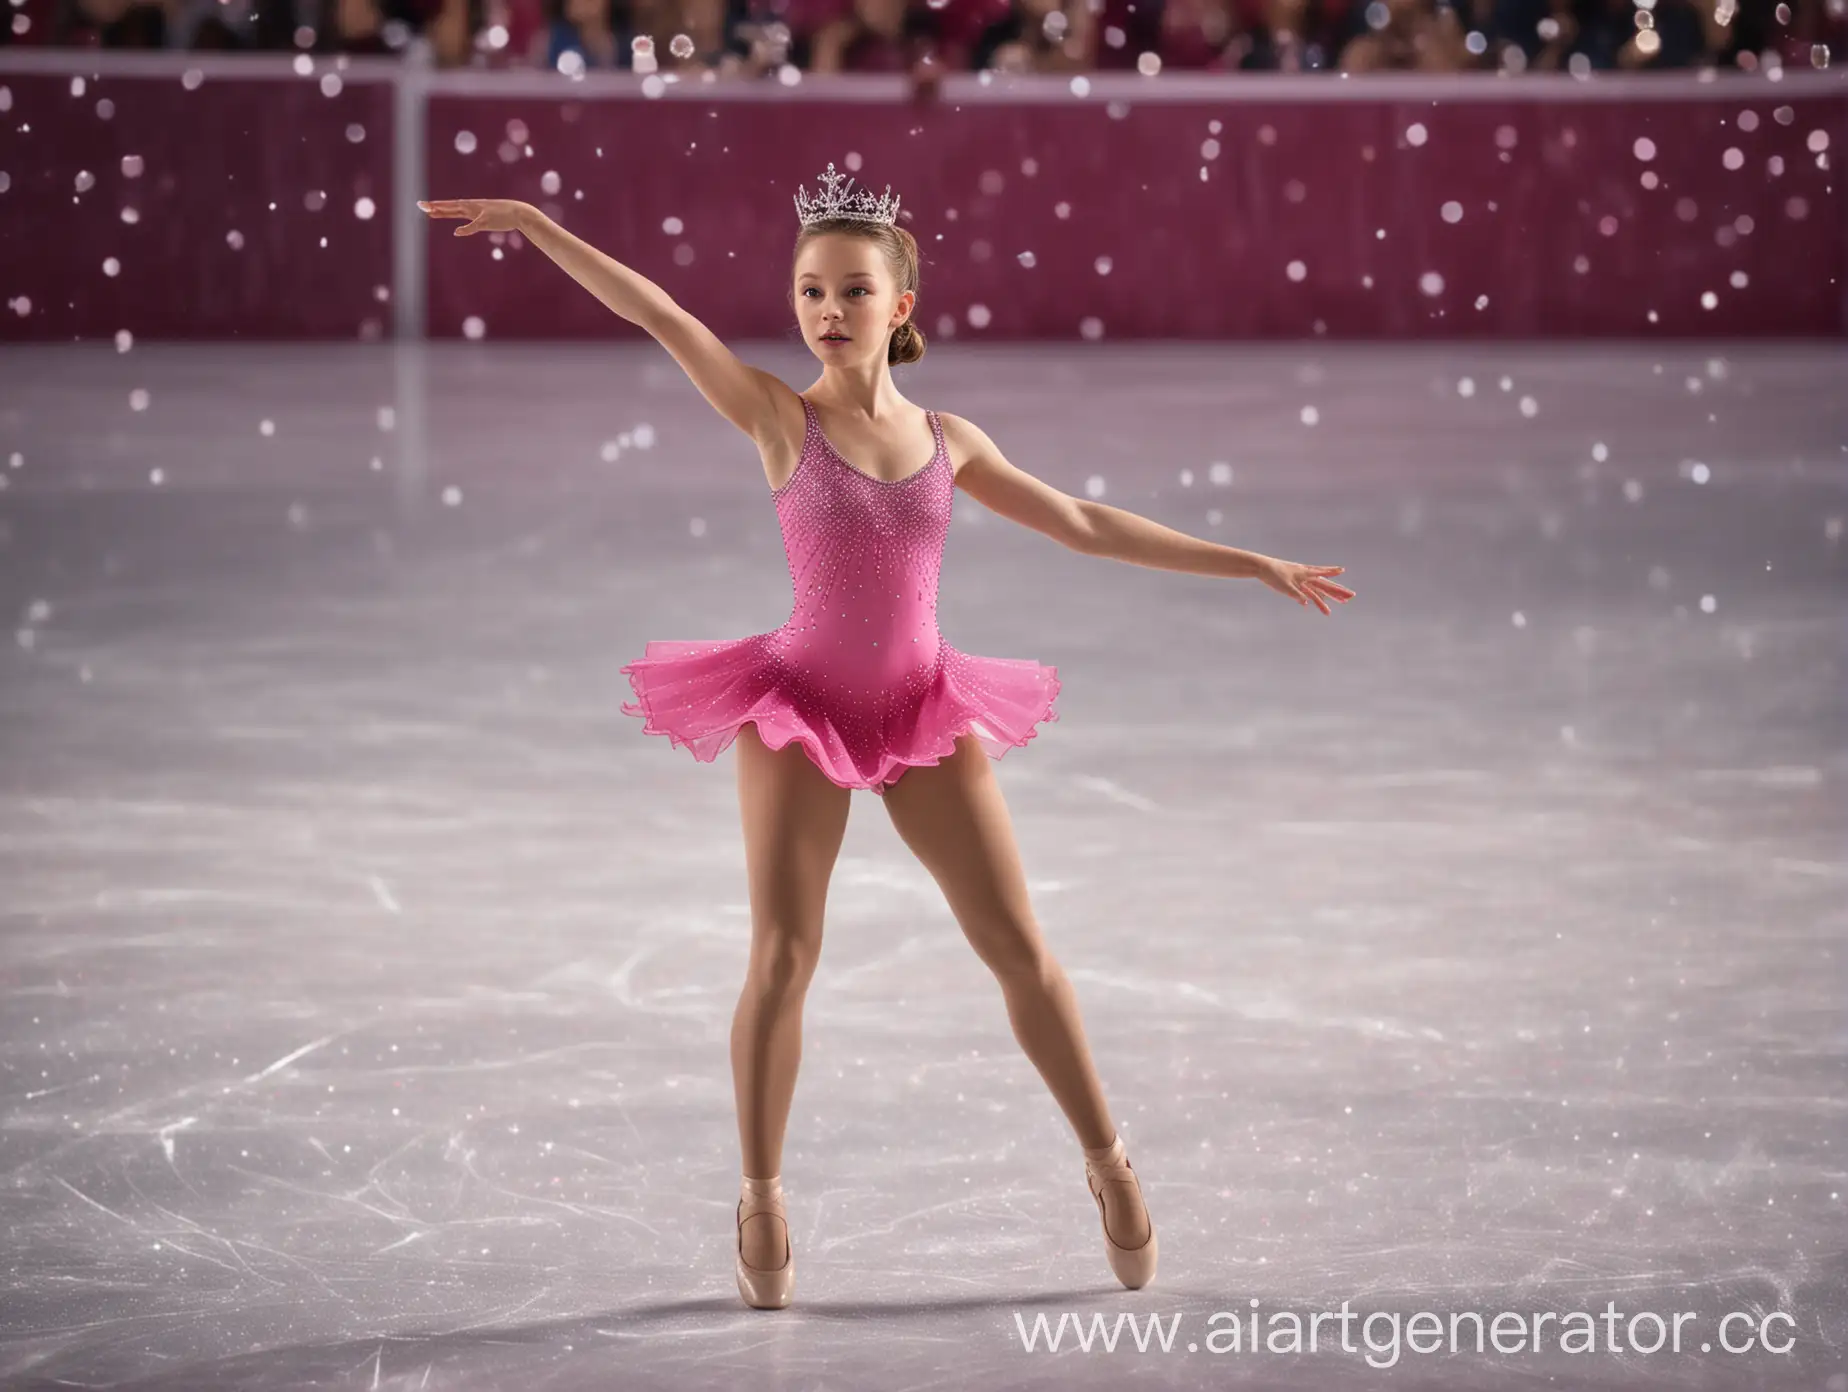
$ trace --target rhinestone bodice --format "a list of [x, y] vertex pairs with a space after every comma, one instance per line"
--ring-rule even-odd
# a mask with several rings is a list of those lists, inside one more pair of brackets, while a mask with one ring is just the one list
[[807, 398], [802, 397], [807, 427], [795, 474], [774, 496], [795, 598], [790, 618], [777, 633], [776, 651], [789, 672], [836, 699], [875, 701], [905, 699], [928, 682], [938, 663], [941, 640], [936, 614], [942, 558], [953, 509], [953, 473], [937, 413], [927, 412], [936, 447], [928, 463], [898, 481], [877, 479], [853, 466], [828, 441]]

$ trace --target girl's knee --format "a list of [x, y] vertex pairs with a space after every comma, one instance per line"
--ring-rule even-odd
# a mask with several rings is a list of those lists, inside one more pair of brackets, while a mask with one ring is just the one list
[[761, 989], [783, 991], [806, 988], [818, 967], [820, 944], [817, 936], [799, 932], [774, 931], [757, 934], [753, 941], [748, 972], [751, 982]]
[[1061, 974], [1059, 967], [1031, 923], [1012, 920], [1006, 925], [970, 938], [978, 954], [1003, 985], [1022, 984], [1052, 984]]

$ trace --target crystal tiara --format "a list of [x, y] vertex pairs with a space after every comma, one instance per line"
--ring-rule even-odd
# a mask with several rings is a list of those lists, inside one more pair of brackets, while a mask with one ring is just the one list
[[800, 187], [794, 199], [801, 225], [805, 227], [825, 219], [841, 219], [895, 225], [899, 210], [899, 198], [892, 194], [888, 183], [884, 197], [876, 197], [864, 189], [848, 193], [854, 180], [837, 172], [832, 161], [820, 178], [822, 188], [819, 196], [811, 200]]

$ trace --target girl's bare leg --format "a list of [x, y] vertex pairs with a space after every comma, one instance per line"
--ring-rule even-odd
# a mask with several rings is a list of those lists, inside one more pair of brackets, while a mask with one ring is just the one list
[[[745, 724], [736, 739], [738, 788], [745, 843], [752, 931], [748, 971], [733, 1019], [731, 1052], [744, 1176], [766, 1179], [780, 1174], [784, 1138], [800, 1061], [802, 1007], [819, 958], [826, 891], [847, 824], [851, 794], [826, 778], [797, 743], [772, 752], [763, 742], [754, 724]], [[783, 1262], [785, 1232], [774, 1216], [756, 1215], [744, 1221], [741, 1250], [746, 1263], [768, 1269]]]
[[[958, 740], [955, 754], [936, 765], [909, 768], [883, 793], [887, 810], [900, 836], [941, 887], [951, 910], [972, 946], [998, 979], [1016, 1038], [1045, 1081], [1085, 1149], [1108, 1147], [1116, 1132], [1087, 1046], [1073, 986], [1043, 941], [1029, 903], [1024, 874], [1005, 803], [989, 759], [972, 735]], [[1135, 1185], [1112, 1183], [1104, 1185], [1105, 1223], [1113, 1240], [1125, 1247], [1139, 1247], [1148, 1237], [1147, 1211]]]

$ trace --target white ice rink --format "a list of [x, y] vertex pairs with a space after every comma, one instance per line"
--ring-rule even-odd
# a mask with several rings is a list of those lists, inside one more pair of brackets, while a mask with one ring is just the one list
[[[791, 1310], [746, 1310], [731, 1275], [739, 1163], [726, 1039], [750, 935], [732, 751], [705, 765], [618, 711], [646, 640], [741, 637], [782, 623], [792, 595], [759, 459], [655, 346], [421, 346], [81, 346], [0, 350], [0, 1057], [4, 1062], [0, 1387], [461, 1389], [1546, 1388], [1848, 1389], [1848, 971], [1848, 537], [1848, 351], [1826, 345], [933, 347], [897, 383], [918, 404], [967, 416], [1046, 482], [1226, 544], [1345, 569], [1358, 598], [1325, 618], [1261, 587], [1084, 558], [958, 497], [942, 586], [942, 631], [962, 650], [1056, 665], [1060, 719], [998, 763], [1043, 931], [1077, 987], [1092, 1047], [1162, 1241], [1157, 1283], [1128, 1293], [1110, 1275], [1076, 1140], [1012, 1038], [998, 990], [872, 794], [859, 794], [832, 888], [783, 1170], [799, 1281]], [[1418, 1352], [1386, 1319], [1557, 1312], [1542, 1352]], [[1341, 1310], [1312, 1352], [1225, 1351], [1223, 1321]], [[1162, 1332], [1082, 1349], [1071, 1322], [1124, 1313]], [[816, 366], [798, 344], [740, 346], [741, 354], [804, 388]], [[1556, 1348], [1571, 1311], [1597, 1317], [1597, 1352]], [[1682, 1352], [1645, 1346], [1682, 1311]]]

